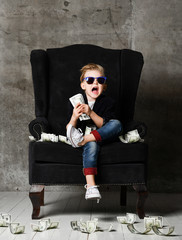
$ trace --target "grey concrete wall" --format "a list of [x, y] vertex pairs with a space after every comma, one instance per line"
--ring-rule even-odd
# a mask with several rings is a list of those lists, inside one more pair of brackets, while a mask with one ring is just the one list
[[112, 0], [71, 0], [67, 1], [59, 0], [41, 0], [37, 1], [19, 0], [0, 0], [0, 111], [0, 190], [25, 190], [29, 189], [28, 178], [28, 124], [34, 117], [34, 100], [29, 59], [30, 50], [38, 48], [54, 48], [79, 43], [95, 44], [103, 47], [116, 49], [129, 48], [143, 52], [145, 63], [140, 84], [136, 106], [136, 119], [144, 120], [148, 126], [148, 141], [150, 146], [149, 163], [149, 181], [148, 186], [151, 191], [182, 191], [182, 177], [181, 173], [182, 165], [181, 157], [182, 153], [180, 140], [181, 136], [182, 102], [181, 60], [182, 20], [182, 0]]

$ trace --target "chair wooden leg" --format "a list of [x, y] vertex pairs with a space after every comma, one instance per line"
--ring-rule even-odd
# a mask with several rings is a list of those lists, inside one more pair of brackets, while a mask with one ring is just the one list
[[145, 216], [144, 206], [147, 198], [148, 197], [148, 193], [146, 185], [133, 185], [134, 190], [137, 192], [137, 196], [136, 211], [140, 219], [143, 219]]
[[127, 192], [127, 186], [123, 185], [121, 185], [120, 196], [120, 206], [126, 206]]
[[33, 206], [32, 219], [39, 219], [40, 210], [40, 206], [43, 206], [44, 204], [44, 185], [32, 185], [29, 192], [29, 196]]

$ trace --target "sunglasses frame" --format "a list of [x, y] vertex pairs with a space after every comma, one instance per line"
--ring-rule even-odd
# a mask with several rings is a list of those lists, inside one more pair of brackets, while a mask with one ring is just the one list
[[[87, 83], [88, 84], [93, 84], [93, 83], [95, 80], [96, 78], [98, 82], [98, 83], [102, 85], [103, 84], [105, 84], [107, 77], [102, 76], [100, 77], [86, 77], [82, 80], [84, 81], [84, 79]], [[93, 78], [94, 79], [93, 82], [91, 83], [88, 83], [89, 78]], [[99, 81], [98, 81], [101, 77], [102, 79], [103, 77], [104, 81], [103, 83], [99, 83]]]

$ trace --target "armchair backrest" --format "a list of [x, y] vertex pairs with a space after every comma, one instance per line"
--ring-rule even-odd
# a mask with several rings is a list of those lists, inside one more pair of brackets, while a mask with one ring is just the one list
[[35, 100], [35, 113], [36, 117], [46, 117], [53, 133], [65, 135], [65, 127], [67, 123], [67, 106], [69, 97], [81, 92], [80, 83], [80, 69], [85, 65], [93, 62], [101, 65], [104, 67], [107, 78], [107, 89], [105, 94], [112, 97], [116, 102], [116, 116], [123, 124], [133, 119], [135, 103], [140, 76], [143, 65], [143, 57], [141, 53], [131, 50], [126, 49], [122, 50], [106, 49], [98, 46], [85, 44], [78, 44], [65, 47], [43, 50], [33, 50], [31, 53], [32, 77], [33, 77]]

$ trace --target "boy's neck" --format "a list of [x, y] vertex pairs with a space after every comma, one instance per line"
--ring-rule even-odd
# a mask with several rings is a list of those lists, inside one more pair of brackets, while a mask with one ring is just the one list
[[85, 92], [87, 99], [88, 102], [92, 102], [96, 101], [97, 98], [93, 98], [88, 95], [87, 96], [87, 92], [86, 94]]

